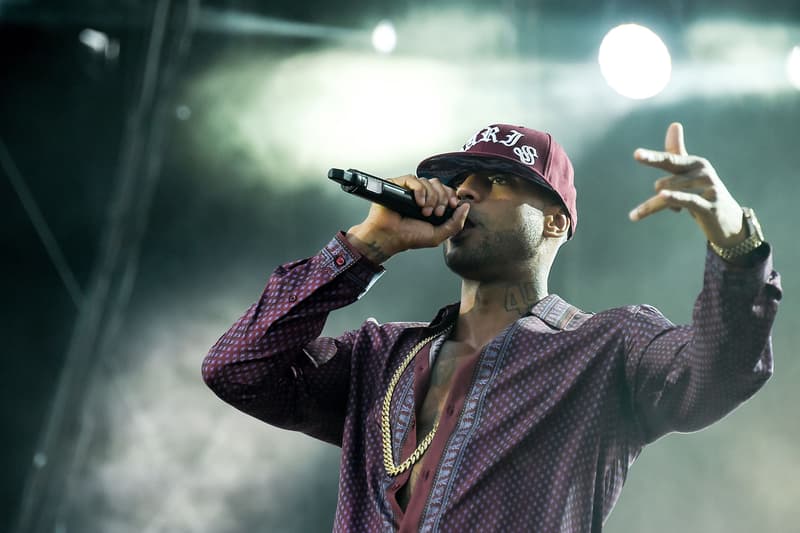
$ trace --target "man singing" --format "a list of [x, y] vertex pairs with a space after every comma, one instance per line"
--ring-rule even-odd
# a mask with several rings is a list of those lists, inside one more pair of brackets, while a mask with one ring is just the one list
[[[302, 432], [343, 448], [334, 531], [462, 531], [600, 532], [621, 491], [629, 467], [644, 446], [671, 431], [694, 431], [717, 421], [755, 393], [773, 373], [770, 331], [781, 295], [779, 275], [772, 269], [771, 252], [752, 210], [739, 206], [706, 159], [687, 154], [680, 123], [667, 130], [665, 151], [636, 150], [635, 160], [668, 173], [655, 182], [656, 194], [629, 213], [634, 221], [667, 209], [688, 211], [708, 239], [703, 288], [696, 301], [691, 325], [676, 326], [650, 305], [615, 308], [593, 314], [584, 312], [548, 291], [548, 276], [559, 247], [576, 234], [578, 218], [572, 165], [563, 149], [545, 132], [500, 123], [479, 130], [459, 151], [426, 158], [413, 174], [391, 180], [411, 190], [423, 216], [443, 215], [448, 206], [456, 211], [442, 226], [405, 217], [374, 203], [363, 222], [337, 235], [315, 256], [278, 267], [261, 296], [214, 346], [203, 362], [203, 378], [216, 394], [239, 409], [272, 425]], [[384, 271], [380, 264], [401, 251], [442, 245], [446, 266], [461, 278], [460, 302], [442, 308], [430, 322], [381, 324], [371, 317], [358, 329], [334, 338], [320, 337], [328, 313], [360, 298]], [[408, 298], [425, 298], [410, 291]]]

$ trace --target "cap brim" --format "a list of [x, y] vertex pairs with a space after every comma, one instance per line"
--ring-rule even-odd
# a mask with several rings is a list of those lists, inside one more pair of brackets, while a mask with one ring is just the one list
[[420, 162], [417, 168], [417, 176], [428, 178], [437, 178], [446, 185], [456, 177], [470, 171], [496, 172], [520, 176], [529, 179], [541, 187], [558, 194], [542, 176], [528, 166], [522, 164], [515, 160], [499, 156], [480, 153], [460, 152], [452, 152], [432, 156]]
[[[465, 173], [478, 171], [493, 172], [515, 175], [528, 179], [535, 184], [555, 194], [568, 214], [569, 210], [560, 194], [536, 171], [514, 159], [477, 152], [462, 152], [439, 153], [420, 162], [417, 168], [417, 176], [428, 178], [437, 178], [446, 185], [456, 177]], [[572, 238], [574, 230], [572, 225], [569, 230], [568, 239]]]

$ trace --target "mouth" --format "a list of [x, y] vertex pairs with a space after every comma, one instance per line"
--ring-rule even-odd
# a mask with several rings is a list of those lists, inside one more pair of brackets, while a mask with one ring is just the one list
[[475, 211], [474, 206], [470, 206], [470, 211], [465, 222], [464, 228], [470, 228], [475, 227], [481, 225], [481, 215]]
[[468, 217], [465, 222], [464, 226], [462, 228], [457, 234], [452, 237], [452, 239], [457, 241], [465, 235], [467, 234], [473, 229], [479, 226], [479, 223], [471, 217]]

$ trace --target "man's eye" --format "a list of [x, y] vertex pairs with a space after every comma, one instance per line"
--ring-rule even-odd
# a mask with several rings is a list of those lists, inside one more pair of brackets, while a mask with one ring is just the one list
[[488, 179], [490, 180], [492, 184], [499, 185], [507, 185], [511, 182], [510, 181], [506, 176], [500, 175], [494, 175], [496, 176], [492, 176]]

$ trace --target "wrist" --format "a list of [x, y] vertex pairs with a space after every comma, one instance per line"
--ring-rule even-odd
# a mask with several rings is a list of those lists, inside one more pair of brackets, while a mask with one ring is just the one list
[[384, 233], [359, 224], [350, 228], [346, 233], [346, 237], [349, 243], [365, 257], [376, 264], [380, 264], [384, 262], [399, 251], [391, 243], [392, 239]]
[[726, 243], [723, 247], [713, 242], [709, 243], [714, 252], [725, 260], [730, 262], [745, 261], [747, 256], [760, 247], [764, 242], [764, 238], [762, 230], [753, 210], [749, 208], [742, 208], [743, 214], [743, 225], [741, 230], [735, 241]]

